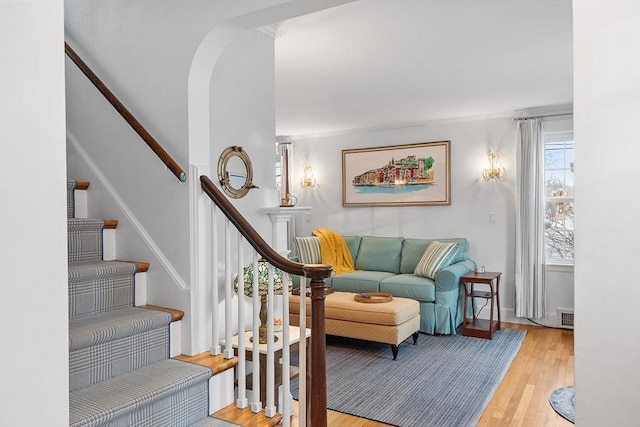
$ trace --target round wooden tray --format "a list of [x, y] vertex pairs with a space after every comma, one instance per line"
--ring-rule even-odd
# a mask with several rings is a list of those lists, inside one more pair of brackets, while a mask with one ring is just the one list
[[354, 296], [354, 300], [358, 302], [365, 303], [380, 303], [389, 302], [393, 300], [392, 294], [376, 292], [372, 292], [370, 293], [366, 293], [358, 294]]

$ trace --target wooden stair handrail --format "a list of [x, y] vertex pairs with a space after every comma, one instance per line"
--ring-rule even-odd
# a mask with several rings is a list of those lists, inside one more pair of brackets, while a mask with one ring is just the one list
[[124, 119], [169, 169], [181, 182], [185, 182], [187, 178], [186, 173], [177, 163], [150, 134], [134, 116], [128, 110], [120, 101], [106, 86], [65, 41], [65, 51], [68, 56], [120, 114]]
[[310, 370], [312, 374], [310, 378], [310, 392], [308, 398], [310, 406], [308, 416], [313, 426], [326, 427], [327, 423], [326, 350], [325, 333], [325, 286], [324, 279], [330, 276], [333, 269], [331, 265], [321, 264], [302, 264], [291, 260], [281, 255], [270, 246], [237, 210], [232, 204], [207, 176], [202, 175], [200, 179], [202, 189], [249, 243], [267, 262], [288, 273], [310, 278], [311, 298], [311, 337]]

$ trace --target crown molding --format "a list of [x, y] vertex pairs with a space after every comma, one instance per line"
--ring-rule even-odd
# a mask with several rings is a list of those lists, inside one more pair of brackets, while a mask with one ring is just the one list
[[295, 134], [288, 135], [294, 140], [299, 140], [339, 136], [363, 133], [384, 131], [442, 124], [471, 122], [476, 121], [496, 119], [511, 119], [527, 115], [562, 114], [568, 114], [573, 112], [573, 107], [571, 103], [551, 106], [535, 107], [519, 110], [513, 110], [491, 113], [487, 113], [468, 116], [436, 118], [418, 122], [413, 122], [389, 124], [380, 126], [344, 129], [332, 131]]

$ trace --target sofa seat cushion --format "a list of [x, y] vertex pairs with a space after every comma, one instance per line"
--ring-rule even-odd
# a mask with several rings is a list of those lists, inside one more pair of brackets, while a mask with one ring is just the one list
[[383, 280], [380, 284], [380, 292], [386, 292], [398, 297], [408, 298], [424, 302], [431, 302], [435, 301], [435, 285], [433, 280], [427, 278], [416, 276], [412, 274], [398, 274]]
[[394, 275], [393, 273], [376, 271], [364, 271], [358, 270], [358, 271], [336, 275], [331, 278], [331, 286], [337, 291], [341, 291], [358, 293], [369, 292], [379, 292], [379, 286], [381, 281]]
[[357, 256], [355, 260], [355, 267], [357, 270], [380, 271], [388, 272], [396, 274], [400, 272], [400, 260], [403, 241], [402, 237], [397, 238], [389, 237], [378, 237], [364, 236], [361, 240]]

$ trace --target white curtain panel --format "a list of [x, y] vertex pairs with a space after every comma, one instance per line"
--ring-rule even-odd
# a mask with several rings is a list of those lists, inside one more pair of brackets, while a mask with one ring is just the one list
[[542, 119], [528, 119], [518, 121], [517, 145], [516, 149], [517, 157], [516, 218], [516, 263], [515, 267], [516, 311], [516, 317], [539, 318], [545, 317], [545, 279], [544, 234], [544, 146]]

